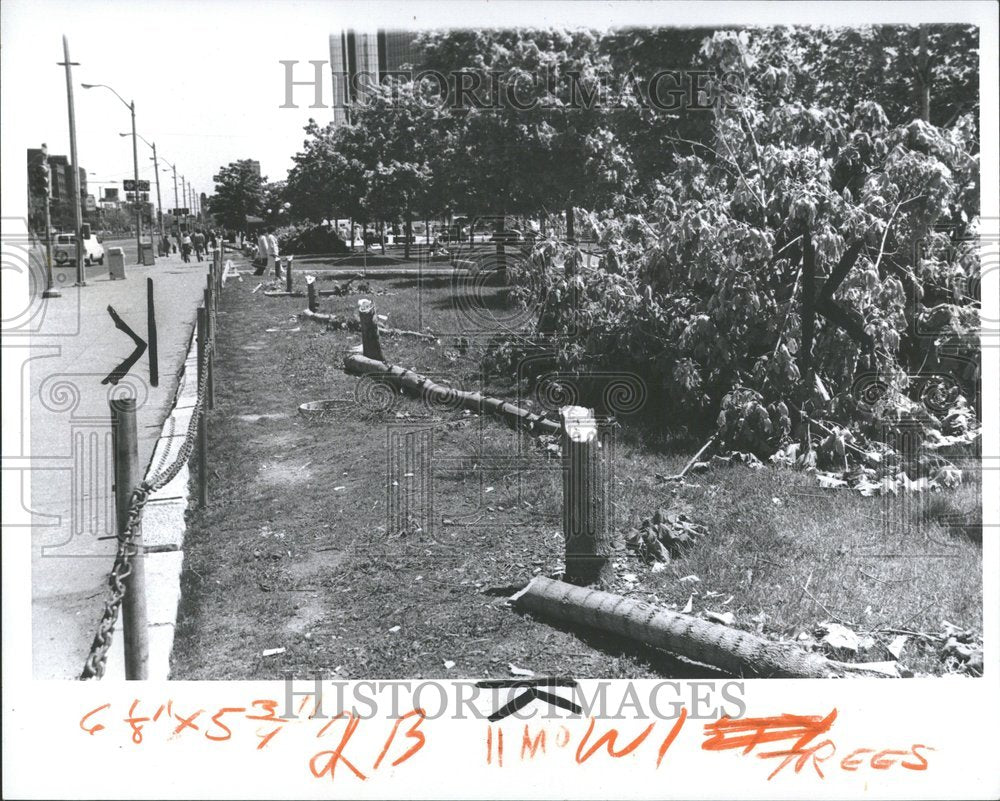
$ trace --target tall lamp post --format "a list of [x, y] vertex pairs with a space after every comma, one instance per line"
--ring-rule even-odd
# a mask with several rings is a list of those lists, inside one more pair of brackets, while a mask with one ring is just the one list
[[[173, 176], [173, 181], [175, 200], [175, 210], [180, 207], [179, 202], [176, 165], [171, 164], [164, 159], [164, 163], [172, 170]], [[174, 216], [177, 217], [176, 213]]]
[[85, 89], [104, 88], [110, 91], [130, 110], [131, 118], [133, 146], [134, 177], [135, 185], [134, 191], [136, 214], [137, 263], [142, 264], [142, 235], [141, 212], [138, 200], [139, 196], [139, 180], [137, 150], [137, 139], [135, 117], [135, 106], [134, 101], [128, 102], [110, 86], [103, 84], [88, 84], [84, 83], [80, 85]]
[[[157, 203], [160, 237], [162, 241], [164, 234], [163, 216], [161, 198], [159, 172], [156, 147], [155, 142], [151, 143], [139, 134], [138, 137], [152, 149], [153, 155], [152, 159], [154, 162], [154, 170], [156, 178]], [[130, 135], [126, 133], [119, 133], [122, 138]]]
[[71, 67], [79, 64], [70, 60], [67, 36], [63, 35], [64, 61], [58, 64], [65, 67], [71, 156], [71, 165], [73, 173], [73, 183], [76, 255], [77, 286], [86, 286], [84, 268], [82, 236], [82, 213], [80, 193], [79, 168], [78, 164], [75, 119], [75, 113]]

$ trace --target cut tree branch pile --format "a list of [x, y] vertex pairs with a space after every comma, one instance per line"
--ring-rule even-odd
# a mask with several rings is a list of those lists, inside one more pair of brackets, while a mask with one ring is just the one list
[[441, 405], [467, 409], [480, 413], [488, 413], [531, 432], [554, 435], [561, 434], [562, 427], [559, 423], [497, 398], [487, 397], [478, 392], [469, 392], [436, 383], [426, 377], [405, 368], [370, 359], [358, 354], [350, 354], [344, 359], [345, 371], [357, 375], [383, 376], [399, 389], [414, 397], [424, 397]]
[[736, 676], [800, 678], [826, 678], [852, 675], [886, 677], [886, 673], [878, 669], [867, 669], [863, 663], [851, 664], [833, 661], [819, 654], [805, 651], [792, 644], [782, 644], [740, 630], [603, 591], [576, 586], [537, 575], [528, 585], [511, 599], [519, 607], [538, 615], [566, 623], [587, 625], [712, 666]]

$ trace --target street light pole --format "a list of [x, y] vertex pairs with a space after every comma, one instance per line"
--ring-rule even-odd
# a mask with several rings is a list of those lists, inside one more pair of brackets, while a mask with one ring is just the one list
[[158, 214], [160, 234], [161, 241], [165, 237], [161, 197], [159, 172], [156, 148], [155, 142], [151, 144], [153, 152], [154, 168], [156, 177], [157, 199]]
[[[138, 255], [138, 263], [142, 264], [141, 219], [141, 210], [139, 204], [139, 184], [137, 150], [137, 138], [135, 118], [135, 105], [134, 100], [130, 102], [124, 100], [124, 98], [111, 87], [105, 84], [84, 84], [80, 84], [84, 89], [103, 88], [110, 90], [130, 111], [132, 127], [134, 174], [134, 194], [137, 228], [136, 232]], [[71, 103], [71, 118], [72, 116], [72, 101]], [[68, 49], [67, 51], [67, 62], [68, 60]], [[73, 147], [75, 155], [75, 144]]]
[[82, 228], [82, 213], [80, 193], [81, 188], [78, 163], [72, 76], [71, 67], [79, 64], [70, 60], [67, 36], [63, 35], [64, 62], [59, 63], [65, 67], [66, 80], [71, 158], [71, 166], [73, 173], [73, 183], [76, 255], [77, 286], [86, 286], [83, 261]]
[[137, 223], [137, 264], [143, 264], [142, 253], [142, 218], [141, 207], [139, 203], [140, 196], [139, 187], [139, 178], [137, 152], [137, 137], [135, 117], [135, 105], [133, 100], [129, 105], [131, 114], [134, 170], [136, 219]]

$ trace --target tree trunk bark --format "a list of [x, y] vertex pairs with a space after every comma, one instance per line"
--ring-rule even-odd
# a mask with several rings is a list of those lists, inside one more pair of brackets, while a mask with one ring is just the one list
[[363, 353], [366, 358], [379, 362], [385, 361], [380, 343], [377, 322], [375, 316], [375, 305], [370, 299], [359, 299], [358, 304], [358, 314], [361, 328]]
[[355, 250], [354, 239], [355, 241], [354, 224], [354, 218], [353, 215], [350, 219], [349, 239], [350, 247], [350, 251], [353, 253]]
[[573, 205], [568, 205], [566, 208], [566, 223], [567, 241], [571, 242], [575, 242], [575, 215]]
[[607, 503], [606, 466], [603, 459], [604, 450], [599, 438], [599, 429], [592, 410], [584, 407], [566, 406], [561, 409], [563, 478], [563, 532], [565, 547], [565, 580], [573, 584], [609, 586], [614, 582], [613, 554], [614, 545], [607, 519]]
[[920, 91], [919, 106], [920, 118], [926, 122], [930, 122], [930, 87], [931, 79], [929, 65], [928, 42], [928, 32], [929, 26], [925, 24], [920, 24], [919, 31], [918, 77], [917, 83]]
[[796, 646], [782, 644], [733, 628], [607, 592], [575, 586], [538, 575], [512, 599], [516, 605], [537, 615], [564, 622], [596, 628], [715, 667], [735, 676], [803, 678], [826, 678], [852, 673], [876, 676], [885, 674], [865, 669], [863, 664], [852, 666], [835, 663], [819, 654], [807, 652]]
[[490, 414], [502, 419], [513, 426], [538, 434], [558, 435], [563, 429], [559, 423], [497, 398], [488, 397], [476, 392], [461, 391], [452, 387], [435, 383], [426, 377], [407, 369], [357, 354], [345, 356], [344, 367], [346, 372], [357, 375], [373, 375], [384, 376], [395, 386], [412, 396], [448, 408], [462, 408], [482, 414]]
[[408, 260], [410, 258], [412, 234], [412, 220], [409, 208], [407, 206], [405, 213], [404, 246], [404, 258]]
[[497, 270], [501, 275], [506, 275], [506, 264], [505, 231], [506, 213], [504, 212], [500, 217], [496, 227], [496, 233], [498, 234], [496, 246]]

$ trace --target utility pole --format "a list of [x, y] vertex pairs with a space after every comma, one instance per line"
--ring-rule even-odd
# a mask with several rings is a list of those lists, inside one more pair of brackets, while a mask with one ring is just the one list
[[140, 202], [139, 179], [137, 152], [137, 137], [135, 117], [135, 105], [133, 100], [129, 105], [131, 115], [133, 150], [134, 172], [135, 190], [134, 194], [136, 213], [136, 220], [137, 228], [136, 232], [137, 240], [137, 264], [143, 264], [141, 235], [142, 227], [142, 212]]
[[[185, 177], [181, 174], [181, 182], [182, 196], [185, 197], [185, 203], [187, 203], [187, 187]], [[185, 224], [187, 224], [187, 215], [183, 215]]]
[[74, 99], [71, 67], [80, 64], [70, 60], [67, 36], [63, 35], [64, 62], [59, 63], [65, 70], [67, 89], [67, 95], [71, 160], [71, 166], [73, 173], [73, 195], [75, 230], [77, 286], [86, 286], [83, 260], [81, 190], [77, 152]]
[[165, 237], [164, 228], [162, 206], [159, 173], [156, 146], [154, 141], [151, 145], [153, 153], [154, 169], [156, 180], [157, 202], [160, 236], [161, 240]]
[[[176, 165], [171, 165], [173, 176], [173, 184], [175, 199], [175, 210], [180, 208], [179, 203], [178, 193], [177, 178]], [[179, 213], [175, 213], [175, 217], [179, 216]]]

